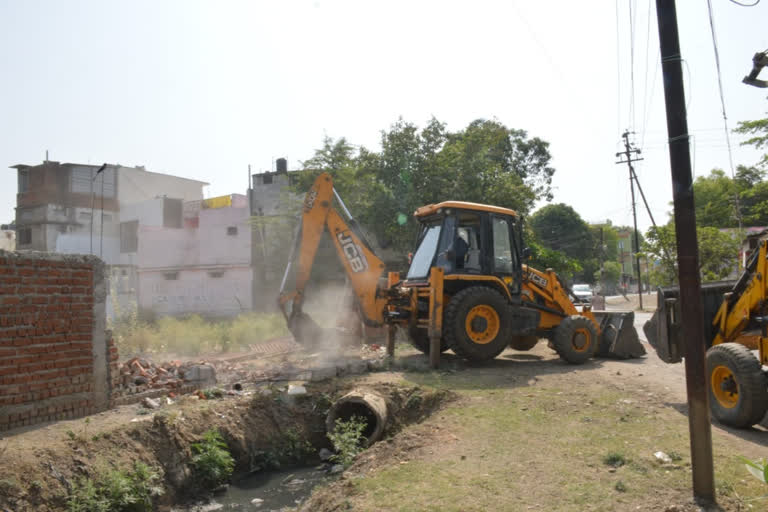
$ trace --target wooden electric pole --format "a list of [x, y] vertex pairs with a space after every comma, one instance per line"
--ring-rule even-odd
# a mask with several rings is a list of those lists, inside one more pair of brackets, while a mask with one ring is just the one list
[[675, 0], [656, 0], [662, 71], [662, 80], [664, 87], [672, 184], [679, 282], [680, 288], [681, 322], [685, 347], [685, 365], [694, 499], [703, 503], [714, 503], [715, 497], [711, 430], [708, 399], [708, 382], [705, 363], [705, 342], [694, 200], [687, 117]]
[[[629, 140], [629, 131], [625, 131], [622, 136], [624, 140], [625, 152], [615, 153], [619, 160], [615, 163], [620, 164], [625, 163], [628, 165], [630, 181], [634, 230], [634, 251], [636, 263], [636, 270], [638, 286], [639, 306], [641, 311], [643, 309], [642, 294], [642, 286], [639, 251], [639, 238], [637, 225], [636, 204], [634, 189], [635, 172], [632, 163], [644, 159], [633, 156], [640, 154], [640, 150], [633, 148]], [[622, 156], [626, 158], [623, 161]]]

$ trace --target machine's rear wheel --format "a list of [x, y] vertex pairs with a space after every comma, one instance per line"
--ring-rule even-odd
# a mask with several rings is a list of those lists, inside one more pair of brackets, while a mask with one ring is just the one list
[[445, 310], [443, 332], [448, 345], [456, 354], [473, 361], [481, 361], [493, 359], [506, 348], [510, 341], [511, 329], [507, 300], [495, 290], [485, 287], [469, 287], [454, 295]]
[[598, 338], [597, 329], [591, 320], [585, 317], [578, 315], [574, 315], [565, 318], [555, 330], [552, 340], [553, 347], [562, 359], [572, 364], [582, 364], [591, 358], [595, 353], [598, 347]]
[[724, 343], [712, 347], [707, 351], [706, 358], [707, 371], [709, 376], [709, 390], [710, 406], [713, 416], [723, 424], [739, 428], [746, 428], [760, 422], [768, 409], [768, 391], [760, 363], [753, 355], [747, 347], [737, 343]]
[[[420, 351], [426, 354], [429, 354], [430, 348], [428, 333], [427, 329], [413, 327], [408, 329], [409, 337], [412, 345]], [[449, 348], [444, 336], [440, 342], [440, 352], [446, 352]]]
[[539, 337], [534, 335], [529, 336], [512, 336], [510, 343], [510, 347], [516, 350], [521, 351], [527, 351], [532, 349], [539, 341]]

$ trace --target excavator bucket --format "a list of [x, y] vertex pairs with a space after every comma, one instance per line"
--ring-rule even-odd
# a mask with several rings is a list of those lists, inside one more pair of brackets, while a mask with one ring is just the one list
[[289, 317], [288, 322], [288, 328], [296, 341], [300, 344], [306, 347], [310, 347], [320, 342], [323, 335], [323, 330], [309, 315], [303, 312], [297, 312]]
[[[684, 355], [684, 344], [680, 321], [680, 287], [663, 287], [657, 289], [657, 309], [651, 318], [643, 327], [644, 332], [650, 344], [656, 351], [660, 359], [667, 363], [680, 363]], [[703, 312], [704, 332], [706, 340], [714, 339], [716, 328], [712, 323], [723, 300], [725, 293], [733, 291], [736, 281], [719, 281], [701, 285]], [[709, 344], [707, 340], [702, 342]]]
[[646, 350], [640, 341], [634, 325], [634, 311], [593, 311], [594, 316], [599, 323], [601, 335], [596, 356], [601, 357], [623, 359], [637, 358], [646, 354]]

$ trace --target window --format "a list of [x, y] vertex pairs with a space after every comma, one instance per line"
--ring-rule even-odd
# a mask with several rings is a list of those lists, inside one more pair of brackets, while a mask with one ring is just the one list
[[18, 169], [18, 193], [26, 193], [29, 189], [29, 169]]
[[224, 271], [222, 270], [219, 270], [215, 271], [210, 271], [208, 272], [208, 276], [212, 278], [219, 278], [223, 277], [224, 273]]
[[120, 222], [120, 253], [128, 253], [137, 252], [138, 248], [138, 221]]
[[513, 252], [510, 240], [510, 231], [507, 219], [494, 217], [492, 220], [493, 234], [494, 272], [510, 274], [513, 273]]
[[19, 228], [17, 234], [18, 232], [18, 243], [21, 245], [27, 245], [32, 243], [31, 236], [31, 228]]
[[71, 177], [70, 184], [71, 192], [76, 193], [89, 194], [93, 193], [97, 196], [102, 196], [103, 191], [103, 197], [115, 197], [115, 191], [116, 187], [115, 180], [115, 169], [111, 167], [105, 168], [101, 173], [97, 174], [98, 168], [91, 166], [76, 166], [71, 168]]
[[411, 264], [407, 275], [407, 279], [424, 278], [428, 276], [432, 261], [436, 253], [441, 227], [440, 223], [430, 226], [423, 232], [416, 251], [413, 256]]
[[227, 227], [227, 235], [232, 236], [236, 236], [238, 233], [238, 228], [235, 226], [231, 226]]
[[270, 174], [264, 174], [262, 178], [262, 184], [266, 185], [268, 184], [272, 184], [273, 182], [273, 176]]
[[178, 274], [180, 274], [176, 271], [177, 272], [164, 272], [162, 277], [166, 280], [178, 280]]
[[462, 272], [481, 273], [480, 222], [480, 218], [477, 214], [465, 212], [458, 212], [459, 221], [457, 231], [457, 236], [455, 241], [456, 267], [457, 271]]
[[170, 228], [182, 228], [183, 206], [182, 199], [164, 198], [163, 201], [163, 226]]

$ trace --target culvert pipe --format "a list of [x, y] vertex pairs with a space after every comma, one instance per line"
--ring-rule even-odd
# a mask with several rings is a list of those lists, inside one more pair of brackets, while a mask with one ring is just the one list
[[366, 426], [363, 432], [366, 440], [365, 445], [369, 446], [377, 441], [382, 437], [389, 418], [387, 406], [385, 399], [376, 393], [365, 391], [355, 390], [343, 396], [332, 405], [326, 417], [326, 432], [332, 432], [335, 427], [337, 418], [347, 422], [354, 416], [362, 417], [366, 422]]

